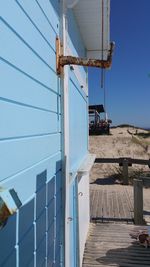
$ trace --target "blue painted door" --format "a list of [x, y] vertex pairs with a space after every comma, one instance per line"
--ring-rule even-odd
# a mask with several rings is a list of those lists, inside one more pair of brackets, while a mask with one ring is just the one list
[[9, 218], [7, 223], [0, 231], [0, 266], [11, 267], [27, 267], [60, 266], [60, 257], [62, 230], [62, 192], [61, 153], [62, 149], [61, 144], [61, 99], [60, 80], [56, 74], [55, 38], [59, 34], [60, 0], [13, 0], [0, 1], [0, 103], [1, 114], [0, 121], [1, 128], [0, 135], [0, 156], [1, 160], [0, 175], [0, 187], [8, 189], [14, 188], [22, 202], [22, 206], [15, 215]]

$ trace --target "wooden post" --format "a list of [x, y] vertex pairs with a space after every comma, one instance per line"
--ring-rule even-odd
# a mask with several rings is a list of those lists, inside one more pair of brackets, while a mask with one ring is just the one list
[[123, 161], [123, 183], [124, 185], [128, 185], [128, 161], [129, 160], [125, 159]]
[[143, 223], [143, 182], [144, 181], [135, 179], [133, 180], [134, 190], [134, 223], [137, 225], [142, 225]]

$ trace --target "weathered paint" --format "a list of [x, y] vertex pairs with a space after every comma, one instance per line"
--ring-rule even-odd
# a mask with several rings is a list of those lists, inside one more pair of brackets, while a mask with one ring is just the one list
[[[105, 68], [110, 68], [112, 63], [112, 60], [109, 59], [104, 61], [104, 60], [89, 59], [83, 58], [79, 58], [71, 56], [60, 56], [59, 63], [60, 67], [62, 67], [66, 65], [78, 65], [88, 67]], [[112, 55], [112, 52], [111, 53]], [[111, 57], [112, 59], [112, 56]]]
[[114, 48], [114, 44], [113, 41], [110, 45], [110, 49], [107, 60], [93, 59], [88, 58], [74, 57], [70, 55], [68, 56], [64, 56], [62, 52], [62, 45], [58, 37], [56, 39], [56, 70], [58, 75], [62, 75], [61, 74], [63, 71], [63, 67], [66, 65], [75, 65], [89, 67], [93, 67], [107, 69], [111, 67], [112, 63], [112, 56]]

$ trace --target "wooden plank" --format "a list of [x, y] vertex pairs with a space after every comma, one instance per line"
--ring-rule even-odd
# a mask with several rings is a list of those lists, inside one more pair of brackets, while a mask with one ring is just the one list
[[0, 109], [3, 110], [3, 115], [1, 118], [1, 124], [0, 139], [4, 139], [31, 136], [44, 135], [57, 133], [58, 129], [58, 124], [59, 120], [58, 118], [58, 114], [53, 112], [47, 112], [46, 110], [42, 110], [35, 108], [28, 107], [21, 104], [11, 103], [8, 101], [0, 101]]
[[125, 159], [123, 161], [123, 183], [124, 185], [128, 185], [128, 161], [129, 160]]
[[124, 208], [125, 213], [125, 217], [127, 217], [127, 218], [131, 216], [130, 213], [129, 207], [128, 204], [128, 200], [126, 196], [124, 189], [123, 192], [123, 197], [122, 195]]
[[102, 217], [103, 215], [103, 209], [102, 198], [103, 190], [99, 190], [99, 192], [97, 189], [97, 199], [98, 197], [97, 203], [96, 216], [94, 217]]
[[[94, 217], [97, 217], [98, 212], [100, 211], [98, 210], [98, 202], [99, 202], [99, 191], [97, 189], [95, 193], [95, 198], [96, 198], [96, 201], [95, 201], [95, 212], [94, 212]], [[100, 213], [100, 214], [102, 214]], [[102, 216], [100, 215], [100, 216]]]
[[93, 200], [93, 204], [92, 215], [91, 213], [92, 217], [96, 217], [97, 201], [99, 200], [97, 198], [98, 194], [98, 193], [95, 189], [94, 194]]
[[140, 159], [131, 159], [132, 164], [135, 164], [146, 165], [150, 166], [150, 160]]
[[109, 217], [111, 217], [112, 219], [113, 215], [113, 211], [112, 198], [112, 192], [109, 192], [108, 198], [109, 204]]
[[124, 157], [120, 158], [97, 158], [95, 159], [95, 163], [117, 163], [121, 166], [123, 165], [123, 161], [126, 160], [128, 161], [128, 165], [131, 166], [133, 164], [147, 165], [150, 166], [150, 160], [140, 159], [134, 159], [126, 157], [122, 158]]
[[103, 191], [103, 217], [108, 217], [108, 196], [107, 191], [105, 188]]
[[128, 201], [127, 204], [128, 202], [128, 207], [131, 218], [133, 218], [133, 208], [134, 210], [133, 203], [133, 189], [131, 193], [131, 190], [129, 188], [125, 188], [124, 192], [125, 192], [126, 197]]
[[117, 218], [117, 212], [115, 200], [115, 192], [116, 191], [112, 192], [112, 214], [114, 218]]
[[[113, 219], [114, 221], [118, 220], [126, 220], [124, 221], [132, 220], [133, 218], [131, 211], [131, 205], [129, 202], [129, 197], [126, 193], [124, 187], [120, 186], [116, 188], [109, 187], [103, 186], [105, 187], [99, 187], [99, 188], [95, 194], [91, 199], [92, 199], [91, 210], [91, 218], [101, 220], [103, 219], [108, 221], [110, 218], [111, 222]], [[93, 188], [92, 191], [93, 193]]]
[[91, 200], [90, 198], [91, 203], [90, 216], [91, 217], [93, 217], [93, 212], [95, 204], [95, 190], [91, 190]]
[[143, 224], [143, 184], [142, 180], [138, 180], [134, 179], [133, 181], [134, 187], [134, 223], [137, 225]]
[[[9, 142], [4, 141], [0, 142], [0, 147], [1, 169], [1, 180], [4, 180], [6, 178], [25, 170], [27, 168], [31, 167], [35, 164], [38, 164], [39, 162], [60, 152], [61, 142], [61, 135], [59, 134], [55, 134], [53, 135], [48, 135], [36, 137], [17, 139], [7, 141]], [[8, 162], [9, 164], [9, 169], [8, 166]]]
[[93, 204], [93, 192], [94, 191], [90, 190], [90, 215], [92, 210]]
[[[102, 266], [133, 267], [141, 267], [150, 266], [150, 256], [149, 249], [145, 249], [144, 247], [140, 246], [138, 242], [133, 242], [129, 234], [132, 230], [138, 231], [139, 227], [131, 225], [121, 224], [94, 224], [90, 227], [90, 231], [88, 239], [85, 248], [83, 263], [83, 267]], [[140, 227], [141, 230], [146, 228], [144, 227]]]
[[[5, 61], [8, 65], [9, 64], [17, 70], [25, 74], [26, 75], [31, 77], [37, 81], [43, 84], [47, 87], [53, 89], [53, 88], [57, 88], [58, 80], [55, 70], [52, 69], [50, 65], [49, 65], [35, 52], [33, 52], [32, 48], [27, 45], [22, 39], [22, 37], [18, 38], [18, 35], [14, 34], [13, 30], [7, 25], [6, 25], [4, 21], [0, 21], [0, 35], [4, 38], [1, 38], [1, 56]], [[8, 44], [6, 47], [6, 44], [11, 41], [11, 47], [13, 51], [13, 54], [10, 50]], [[52, 50], [50, 56], [55, 54]], [[20, 60], [20, 58], [24, 58], [26, 60]]]

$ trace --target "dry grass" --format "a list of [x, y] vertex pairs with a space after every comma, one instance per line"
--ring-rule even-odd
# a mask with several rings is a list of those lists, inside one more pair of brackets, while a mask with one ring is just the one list
[[143, 139], [143, 137], [140, 137], [136, 135], [137, 136], [133, 135], [132, 137], [132, 141], [136, 144], [142, 145], [141, 146], [145, 149], [147, 149], [147, 145], [148, 147], [150, 145], [150, 141]]

